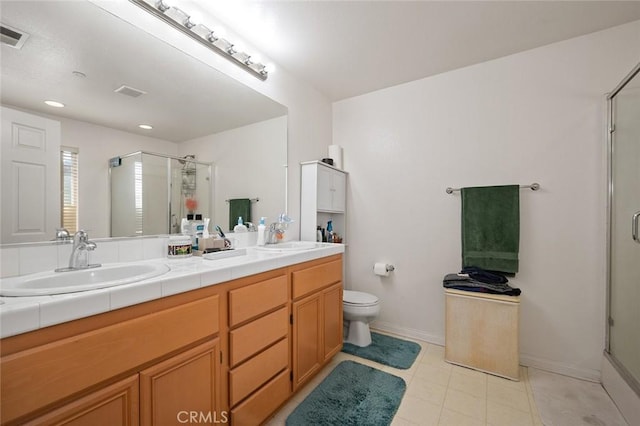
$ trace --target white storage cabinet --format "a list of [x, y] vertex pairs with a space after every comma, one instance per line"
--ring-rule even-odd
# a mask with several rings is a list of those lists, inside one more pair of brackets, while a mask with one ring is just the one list
[[319, 161], [301, 162], [301, 216], [300, 221], [301, 231], [301, 240], [308, 241], [316, 241], [316, 231], [318, 225], [326, 229], [328, 220], [332, 220], [333, 230], [343, 237], [343, 244], [345, 235], [346, 193], [346, 181], [347, 173]]

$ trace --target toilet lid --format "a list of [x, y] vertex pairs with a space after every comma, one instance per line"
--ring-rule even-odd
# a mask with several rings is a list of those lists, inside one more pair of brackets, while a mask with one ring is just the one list
[[371, 305], [376, 304], [380, 301], [377, 297], [371, 294], [363, 292], [355, 291], [343, 290], [343, 302], [348, 304], [357, 305]]

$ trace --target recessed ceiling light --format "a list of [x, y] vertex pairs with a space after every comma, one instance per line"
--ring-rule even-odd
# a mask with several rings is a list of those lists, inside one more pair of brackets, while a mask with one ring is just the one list
[[153, 129], [154, 128], [150, 125], [146, 124], [140, 124], [138, 127], [142, 129], [149, 130]]
[[86, 74], [82, 72], [78, 71], [73, 71], [72, 74], [77, 77], [81, 78], [85, 78], [86, 76]]
[[47, 100], [43, 102], [51, 107], [62, 108], [66, 106], [62, 103], [55, 101], [49, 100]]

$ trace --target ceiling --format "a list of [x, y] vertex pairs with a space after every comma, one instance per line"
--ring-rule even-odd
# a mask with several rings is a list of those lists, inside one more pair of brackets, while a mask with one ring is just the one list
[[[4, 1], [0, 2], [0, 16], [2, 23], [26, 32], [30, 35], [20, 50], [2, 44], [1, 51], [0, 99], [2, 104], [83, 121], [174, 142], [180, 142], [285, 115], [286, 108], [240, 83], [86, 1]], [[113, 92], [124, 84], [147, 93], [136, 98]], [[66, 108], [51, 108], [42, 103], [47, 99], [65, 103]], [[153, 130], [138, 129], [138, 124], [152, 124]], [[82, 72], [86, 77], [74, 76], [73, 71]]]
[[[195, 15], [200, 12], [203, 24], [223, 25], [276, 64], [298, 78], [311, 84], [332, 102], [474, 64], [640, 19], [640, 1], [470, 1], [354, 1], [164, 0]], [[20, 51], [2, 45], [0, 101], [4, 104], [63, 116], [175, 142], [192, 139], [286, 114], [286, 108], [86, 1], [0, 1], [2, 22], [32, 34]], [[145, 91], [146, 95], [135, 99], [112, 92], [123, 84]], [[43, 98], [63, 101], [68, 107], [54, 111], [43, 104]], [[138, 129], [141, 122], [155, 125], [152, 131]], [[85, 78], [74, 77], [73, 70], [85, 73]]]
[[[305, 80], [334, 101], [358, 95], [523, 51], [640, 19], [640, 1], [334, 1], [250, 1], [244, 0], [182, 1], [184, 10], [200, 12], [203, 20], [214, 19], [228, 26], [230, 30], [246, 38], [247, 43], [300, 79]], [[181, 0], [164, 0], [171, 5]]]

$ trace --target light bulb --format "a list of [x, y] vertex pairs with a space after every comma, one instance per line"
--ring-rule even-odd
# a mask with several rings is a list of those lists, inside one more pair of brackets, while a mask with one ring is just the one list
[[51, 100], [47, 100], [43, 102], [51, 107], [62, 108], [66, 106], [63, 103]]

